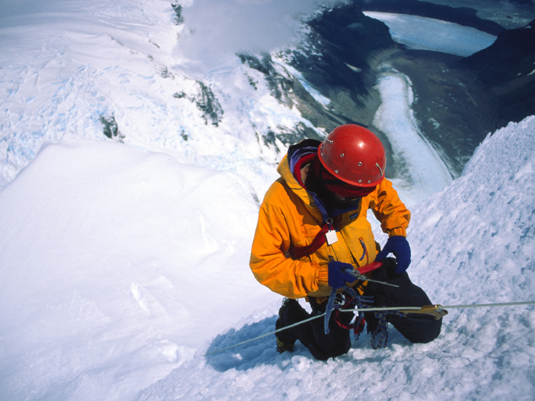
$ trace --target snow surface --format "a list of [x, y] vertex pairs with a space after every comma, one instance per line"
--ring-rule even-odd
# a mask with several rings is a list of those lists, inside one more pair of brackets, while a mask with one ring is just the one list
[[389, 28], [392, 38], [397, 42], [403, 44], [412, 49], [437, 51], [467, 57], [491, 45], [496, 40], [496, 36], [486, 33], [475, 28], [463, 26], [455, 23], [419, 16], [370, 11], [365, 11], [364, 14], [372, 18], [377, 19], [385, 23]]
[[[206, 21], [220, 20], [220, 7], [213, 7], [213, 1], [181, 1], [186, 24], [174, 25], [175, 14], [166, 0], [115, 1], [113, 7], [105, 0], [94, 0], [90, 3], [68, 0], [52, 0], [44, 4], [38, 0], [12, 1], [0, 3], [0, 102], [3, 106], [0, 110], [0, 187], [5, 186], [34, 158], [43, 143], [80, 138], [104, 139], [101, 118], [115, 118], [124, 142], [172, 155], [179, 162], [234, 172], [252, 182], [258, 198], [262, 197], [269, 184], [275, 177], [274, 167], [287, 148], [282, 143], [266, 146], [258, 138], [275, 127], [292, 131], [298, 123], [313, 127], [295, 109], [284, 106], [272, 96], [262, 74], [241, 64], [234, 54], [244, 43], [231, 41], [231, 24], [201, 24], [203, 15]], [[262, 19], [262, 27], [311, 10], [311, 2], [301, 1], [280, 7], [278, 12], [266, 13], [265, 8], [274, 5], [271, 1], [248, 1], [232, 2], [234, 12], [228, 18]], [[212, 90], [224, 113], [218, 127], [206, 122], [201, 112], [192, 100], [200, 98], [200, 82]], [[443, 51], [467, 43], [480, 46], [478, 38], [469, 39], [461, 26], [447, 25], [450, 43], [442, 43]], [[283, 37], [267, 40], [261, 28], [254, 34], [253, 27], [247, 25], [249, 40], [257, 39], [254, 47], [266, 50], [283, 45]], [[408, 110], [397, 103], [389, 112], [402, 119]], [[328, 100], [319, 97], [313, 88], [301, 79], [302, 83], [321, 104], [328, 105]], [[211, 69], [191, 75], [191, 65], [208, 64]], [[411, 171], [406, 169], [402, 186], [411, 189]], [[188, 53], [193, 43], [203, 43], [203, 51]], [[275, 58], [279, 71], [296, 72]], [[439, 21], [433, 20], [435, 32], [443, 28]], [[217, 37], [218, 40], [199, 42], [202, 37]], [[430, 35], [421, 35], [418, 40], [425, 44]], [[398, 132], [385, 132], [394, 138]], [[287, 38], [290, 44], [296, 38], [292, 36]], [[202, 58], [209, 53], [210, 59]]]
[[[532, 399], [535, 379], [534, 308], [522, 306], [509, 308], [451, 310], [444, 322], [443, 333], [434, 343], [411, 345], [391, 327], [389, 346], [383, 350], [372, 350], [368, 335], [363, 335], [346, 356], [318, 363], [299, 342], [294, 353], [276, 354], [273, 335], [208, 356], [203, 355], [272, 331], [281, 299], [255, 282], [247, 265], [257, 208], [249, 184], [234, 174], [180, 164], [167, 155], [112, 142], [83, 140], [46, 146], [31, 165], [0, 192], [0, 304], [1, 335], [0, 386], [6, 400], [78, 400], [345, 399], [457, 400], [462, 399], [499, 400], [506, 396], [521, 400]], [[414, 282], [424, 287], [433, 301], [446, 305], [533, 300], [535, 285], [534, 183], [535, 179], [534, 116], [520, 123], [510, 125], [483, 141], [461, 178], [414, 209], [409, 236], [413, 250], [413, 261], [409, 271]]]
[[[90, 3], [64, 0], [54, 0], [46, 10], [36, 2], [9, 3], [3, 6], [8, 12], [0, 15], [0, 81], [1, 167], [0, 187], [12, 180], [35, 156], [44, 142], [84, 138], [104, 139], [101, 117], [108, 118], [114, 117], [125, 142], [152, 150], [167, 152], [181, 162], [228, 171], [238, 171], [259, 187], [257, 192], [264, 194], [264, 177], [274, 178], [273, 166], [280, 158], [280, 149], [265, 147], [257, 137], [272, 127], [288, 127], [288, 132], [298, 123], [310, 125], [297, 111], [286, 107], [272, 97], [261, 74], [242, 65], [237, 57], [225, 59], [203, 79], [202, 84], [211, 89], [224, 111], [224, 119], [216, 126], [207, 122], [193, 100], [202, 98], [199, 80], [185, 74], [180, 68], [181, 59], [176, 56], [177, 38], [185, 28], [173, 25], [173, 11], [169, 1], [138, 1], [122, 0], [111, 7], [108, 1], [95, 0]], [[256, 81], [256, 90], [249, 82]]]
[[33, 399], [127, 399], [178, 364], [205, 342], [251, 312], [251, 305], [263, 305], [275, 297], [266, 289], [260, 288], [248, 270], [248, 251], [256, 222], [257, 208], [250, 185], [233, 174], [182, 165], [170, 157], [120, 144], [86, 140], [45, 146], [34, 162], [0, 193], [0, 260], [1, 334], [0, 389], [6, 400]]
[[[445, 318], [441, 337], [429, 344], [410, 344], [391, 326], [389, 346], [383, 350], [372, 350], [367, 334], [357, 342], [347, 355], [324, 362], [315, 361], [304, 347], [298, 343], [294, 352], [278, 355], [274, 348], [274, 335], [205, 357], [203, 355], [273, 330], [279, 304], [254, 312], [247, 320], [208, 342], [196, 355], [165, 378], [140, 393], [134, 400], [216, 399], [221, 400], [248, 399], [329, 400], [348, 399], [395, 400], [532, 400], [535, 393], [535, 345], [533, 338], [535, 311], [533, 306], [462, 309], [452, 309]], [[409, 237], [413, 248], [413, 261], [409, 271], [414, 282], [425, 288], [433, 301], [444, 305], [522, 301], [533, 301], [535, 286], [535, 207], [535, 147], [533, 139], [535, 117], [531, 117], [518, 124], [510, 124], [484, 141], [462, 175], [443, 191], [415, 209]]]
[[[365, 335], [345, 357], [317, 363], [300, 344], [293, 354], [276, 354], [273, 335], [207, 357], [202, 355], [272, 331], [281, 298], [256, 283], [247, 265], [259, 200], [276, 175], [275, 166], [285, 150], [283, 143], [265, 147], [256, 136], [274, 126], [292, 127], [298, 123], [309, 124], [298, 112], [275, 101], [261, 75], [226, 56], [202, 76], [202, 83], [213, 90], [225, 114], [219, 126], [205, 122], [200, 110], [189, 99], [199, 95], [199, 77], [188, 76], [176, 45], [193, 32], [173, 24], [173, 12], [168, 1], [66, 1], [11, 0], [0, 3], [0, 152], [2, 163], [0, 210], [0, 400], [69, 400], [354, 399], [361, 395], [374, 400], [533, 399], [535, 376], [532, 332], [535, 321], [533, 308], [451, 310], [440, 338], [428, 345], [410, 345], [392, 328], [388, 349], [373, 351]], [[397, 163], [407, 166], [394, 181], [413, 210], [413, 219], [409, 233], [414, 255], [410, 272], [414, 281], [426, 289], [434, 302], [448, 304], [529, 300], [533, 293], [534, 116], [500, 131], [481, 144], [462, 177], [451, 183], [439, 155], [422, 138], [412, 122], [410, 80], [395, 71], [387, 70], [377, 85], [385, 101], [376, 118], [376, 124], [399, 123], [388, 133]], [[116, 118], [124, 143], [103, 138], [101, 116]], [[250, 9], [270, 1], [242, 1]], [[207, 7], [211, 2], [188, 1], [190, 7]], [[407, 134], [402, 141], [395, 141], [399, 130]], [[278, 69], [291, 72], [280, 60]]]

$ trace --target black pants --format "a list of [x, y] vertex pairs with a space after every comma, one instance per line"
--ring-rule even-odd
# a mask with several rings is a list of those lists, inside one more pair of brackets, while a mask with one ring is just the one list
[[[351, 346], [350, 331], [339, 326], [332, 317], [329, 323], [330, 334], [324, 335], [324, 321], [322, 317], [278, 333], [278, 338], [284, 342], [301, 341], [316, 359], [323, 360], [347, 353]], [[423, 290], [411, 282], [407, 273], [397, 276], [391, 275], [385, 267], [375, 271], [372, 278], [398, 285], [400, 287], [392, 287], [377, 283], [369, 282], [364, 292], [364, 296], [374, 296], [374, 306], [418, 306], [431, 305], [431, 301]], [[387, 315], [386, 319], [406, 338], [413, 343], [427, 343], [437, 338], [440, 333], [442, 321], [425, 315], [413, 315], [403, 316]], [[293, 300], [286, 303], [279, 313], [279, 326], [283, 327], [325, 312], [326, 302], [318, 304], [316, 298], [308, 297], [312, 308], [311, 316], [304, 310], [298, 302]], [[373, 312], [365, 314], [368, 328], [368, 332], [373, 332], [378, 324]], [[353, 313], [341, 313], [342, 321], [348, 323], [352, 320]]]

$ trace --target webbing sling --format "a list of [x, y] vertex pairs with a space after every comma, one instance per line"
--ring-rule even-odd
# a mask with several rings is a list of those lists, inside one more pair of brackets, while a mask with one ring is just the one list
[[301, 247], [293, 247], [295, 246], [290, 247], [289, 252], [290, 256], [294, 259], [299, 259], [306, 256], [310, 255], [320, 248], [326, 241], [326, 234], [329, 230], [329, 224], [326, 223], [317, 234], [310, 245], [305, 246]]

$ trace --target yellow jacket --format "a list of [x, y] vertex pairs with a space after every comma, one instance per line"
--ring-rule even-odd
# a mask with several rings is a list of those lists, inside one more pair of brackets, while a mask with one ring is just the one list
[[376, 245], [370, 224], [367, 219], [367, 210], [372, 209], [383, 230], [391, 236], [396, 235], [406, 236], [406, 231], [410, 218], [410, 213], [401, 201], [389, 180], [384, 179], [372, 193], [362, 199], [359, 207], [356, 211], [343, 214], [337, 220], [337, 241], [331, 245], [323, 244], [315, 253], [297, 260], [291, 259], [288, 252], [291, 246], [298, 247], [309, 245], [324, 224], [321, 213], [314, 203], [308, 191], [300, 185], [290, 170], [288, 159], [286, 155], [279, 165], [277, 170], [281, 176], [268, 190], [261, 206], [251, 252], [250, 266], [254, 275], [259, 282], [278, 294], [295, 299], [309, 296], [329, 296], [330, 290], [328, 283], [328, 270], [329, 256], [340, 262], [350, 263], [355, 267], [362, 266], [374, 261], [377, 253]]

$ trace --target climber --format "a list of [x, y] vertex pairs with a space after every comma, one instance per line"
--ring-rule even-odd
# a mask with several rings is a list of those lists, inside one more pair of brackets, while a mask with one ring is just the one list
[[[290, 147], [277, 169], [280, 176], [267, 191], [260, 209], [250, 257], [250, 266], [254, 275], [259, 282], [284, 297], [276, 325], [277, 330], [311, 317], [297, 299], [304, 298], [309, 302], [313, 315], [324, 313], [327, 300], [332, 288], [343, 292], [344, 285], [352, 288], [362, 296], [373, 297], [374, 306], [422, 306], [432, 304], [425, 292], [411, 282], [406, 271], [411, 261], [411, 249], [406, 237], [410, 214], [385, 174], [386, 160], [384, 147], [378, 137], [368, 129], [355, 124], [338, 126], [322, 141], [307, 139]], [[315, 359], [324, 360], [347, 353], [351, 346], [350, 332], [345, 327], [353, 318], [353, 312], [344, 312], [329, 321], [329, 333], [325, 334], [321, 318], [276, 333], [278, 352], [292, 351], [297, 340], [307, 347]], [[441, 321], [425, 316], [409, 316], [387, 315], [386, 320], [411, 342], [430, 342], [440, 334]], [[397, 285], [383, 285], [377, 282], [357, 280], [344, 269], [367, 265], [377, 260], [384, 262], [382, 267], [372, 273], [368, 278]], [[383, 249], [376, 242], [367, 216], [368, 209], [372, 210], [382, 229], [389, 237]], [[378, 324], [378, 317], [372, 313], [365, 313], [368, 331], [374, 332]]]

